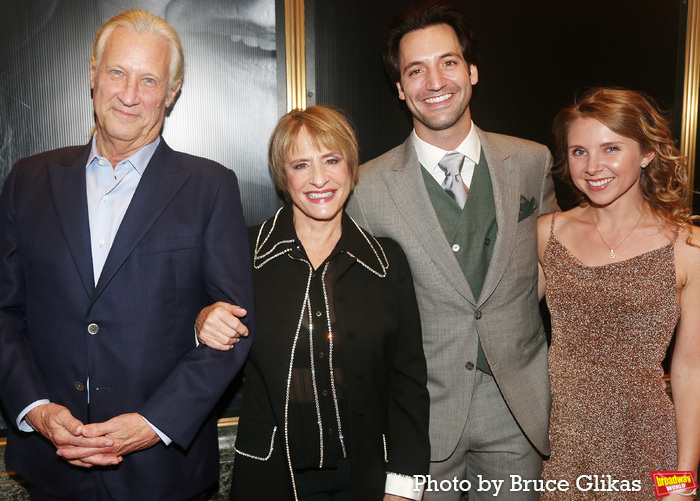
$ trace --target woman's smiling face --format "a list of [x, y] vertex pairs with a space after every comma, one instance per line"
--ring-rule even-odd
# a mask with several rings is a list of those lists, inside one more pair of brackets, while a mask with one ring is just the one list
[[287, 187], [294, 209], [295, 218], [304, 217], [318, 221], [331, 221], [341, 217], [344, 205], [352, 189], [352, 182], [347, 162], [340, 153], [331, 151], [321, 145], [320, 148], [315, 145], [305, 128], [301, 128], [297, 137], [294, 148], [290, 152], [284, 166]]
[[568, 134], [568, 148], [567, 152], [569, 171], [575, 185], [594, 205], [606, 206], [622, 198], [642, 196], [639, 180], [643, 164], [647, 166], [654, 156], [654, 152], [643, 153], [637, 141], [617, 134], [595, 118], [585, 117], [576, 120], [571, 124]]

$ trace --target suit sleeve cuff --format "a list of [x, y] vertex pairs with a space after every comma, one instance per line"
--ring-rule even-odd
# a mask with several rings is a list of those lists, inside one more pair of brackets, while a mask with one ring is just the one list
[[172, 442], [172, 440], [166, 435], [146, 419], [145, 417], [141, 416], [144, 420], [153, 430], [159, 437], [166, 446], [169, 446]]
[[27, 406], [19, 415], [16, 420], [16, 423], [20, 431], [27, 432], [32, 432], [35, 430], [26, 422], [25, 418], [28, 413], [35, 408], [41, 405], [46, 405], [52, 403], [47, 399], [40, 399]]
[[409, 499], [416, 501], [420, 501], [423, 496], [424, 484], [418, 485], [417, 484], [415, 477], [389, 472], [387, 472], [385, 486], [385, 493], [403, 497]]

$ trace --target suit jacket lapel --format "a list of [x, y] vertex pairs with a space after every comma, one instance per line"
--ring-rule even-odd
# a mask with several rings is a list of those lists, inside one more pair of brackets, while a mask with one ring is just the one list
[[[472, 292], [447, 239], [444, 234], [428, 193], [420, 170], [420, 166], [412, 140], [410, 135], [398, 153], [394, 164], [390, 170], [385, 171], [383, 175], [390, 195], [420, 244], [448, 282], [468, 301], [475, 303]], [[425, 210], [416, 211], [415, 207], [421, 207]]]
[[487, 134], [477, 128], [481, 142], [483, 151], [486, 158], [492, 183], [498, 228], [498, 235], [489, 267], [483, 286], [480, 303], [484, 302], [494, 291], [504, 273], [511, 254], [513, 252], [519, 207], [517, 157], [504, 150], [499, 143], [497, 137]]
[[178, 158], [162, 139], [160, 144], [144, 172], [116, 235], [98, 282], [93, 300], [97, 299], [112, 278], [168, 204], [180, 189], [190, 175], [189, 171], [182, 170], [178, 164]]
[[54, 163], [48, 163], [48, 174], [51, 193], [59, 224], [87, 294], [91, 296], [95, 288], [94, 284], [86, 190], [86, 166], [90, 148], [88, 144], [85, 148], [77, 151], [77, 158], [73, 158], [64, 164]]

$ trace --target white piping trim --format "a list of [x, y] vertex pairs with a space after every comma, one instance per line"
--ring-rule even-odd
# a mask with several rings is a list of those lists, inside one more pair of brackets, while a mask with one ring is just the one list
[[273, 452], [274, 440], [277, 429], [277, 426], [274, 426], [270, 442], [270, 446], [268, 454], [266, 457], [262, 457], [249, 454], [244, 452], [240, 450], [234, 446], [235, 453], [249, 458], [260, 461], [265, 461], [269, 460]]

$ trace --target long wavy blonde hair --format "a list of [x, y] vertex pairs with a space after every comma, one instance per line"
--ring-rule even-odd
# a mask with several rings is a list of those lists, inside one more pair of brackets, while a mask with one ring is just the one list
[[[563, 174], [567, 182], [571, 180], [568, 162], [568, 134], [573, 121], [582, 118], [594, 118], [619, 135], [635, 140], [643, 152], [655, 151], [655, 156], [647, 167], [642, 170], [640, 178], [641, 191], [652, 212], [663, 220], [671, 224], [680, 226], [690, 232], [686, 243], [691, 244], [692, 234], [691, 227], [700, 217], [692, 215], [691, 209], [687, 204], [688, 196], [692, 191], [688, 181], [687, 159], [679, 153], [672, 138], [668, 120], [664, 117], [653, 99], [639, 92], [615, 88], [594, 88], [576, 97], [572, 105], [561, 110], [554, 121], [554, 130], [557, 146], [557, 160], [556, 169]], [[586, 206], [589, 202], [579, 190], [579, 203]]]

